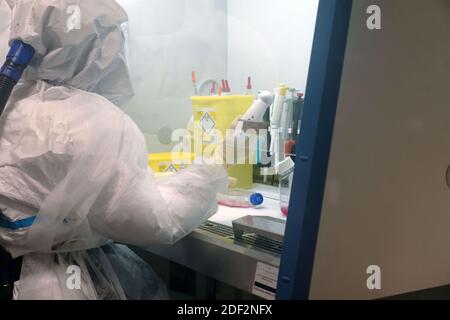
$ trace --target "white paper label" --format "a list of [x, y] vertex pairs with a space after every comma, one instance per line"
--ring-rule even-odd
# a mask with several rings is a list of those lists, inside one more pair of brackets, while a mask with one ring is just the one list
[[253, 289], [252, 293], [256, 295], [267, 300], [274, 300], [276, 296], [276, 292], [279, 272], [279, 269], [275, 267], [259, 262], [258, 261], [255, 277]]

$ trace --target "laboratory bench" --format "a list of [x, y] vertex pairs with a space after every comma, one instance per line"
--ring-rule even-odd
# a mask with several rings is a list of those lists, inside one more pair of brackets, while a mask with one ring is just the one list
[[[232, 208], [220, 205], [217, 213], [193, 232], [172, 246], [161, 245], [142, 248], [132, 248], [137, 254], [148, 261], [151, 256], [161, 258], [192, 270], [206, 278], [206, 282], [217, 281], [231, 287], [264, 299], [274, 299], [283, 244], [284, 225], [286, 218], [282, 215], [279, 204], [279, 193], [278, 188], [259, 184], [254, 186], [254, 191], [263, 194], [265, 200], [263, 206], [259, 208]], [[233, 222], [243, 217], [267, 217], [266, 223], [273, 224], [277, 230], [272, 236], [262, 233], [253, 233], [251, 229], [242, 231], [237, 228], [233, 228]]]

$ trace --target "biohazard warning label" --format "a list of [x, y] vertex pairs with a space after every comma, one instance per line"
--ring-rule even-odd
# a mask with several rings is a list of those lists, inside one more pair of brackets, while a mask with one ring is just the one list
[[200, 121], [201, 126], [203, 130], [206, 134], [210, 134], [213, 129], [215, 128], [216, 124], [214, 120], [207, 111], [206, 111]]
[[167, 173], [176, 173], [177, 171], [176, 167], [172, 164], [164, 171]]

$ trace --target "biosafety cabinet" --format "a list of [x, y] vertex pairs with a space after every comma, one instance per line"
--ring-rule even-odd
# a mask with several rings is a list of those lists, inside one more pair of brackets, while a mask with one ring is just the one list
[[[211, 131], [224, 133], [237, 118], [245, 116], [258, 100], [261, 108], [243, 123], [267, 135], [256, 141], [256, 163], [237, 165], [228, 172], [235, 182], [229, 193], [219, 196], [219, 212], [195, 231], [172, 247], [133, 248], [153, 265], [174, 290], [199, 298], [328, 299], [375, 299], [397, 296], [450, 285], [450, 107], [448, 96], [450, 73], [450, 3], [446, 0], [351, 1], [347, 0], [151, 0], [119, 0], [129, 14], [129, 55], [136, 94], [125, 110], [137, 123], [146, 136], [149, 153], [149, 166], [162, 177], [183, 169], [205, 149], [183, 153], [177, 147], [183, 134], [198, 131], [202, 142], [212, 146], [217, 142]], [[255, 193], [264, 200], [255, 202]]]

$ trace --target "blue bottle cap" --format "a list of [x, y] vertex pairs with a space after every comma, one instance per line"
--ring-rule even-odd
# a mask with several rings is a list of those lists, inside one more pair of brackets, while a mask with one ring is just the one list
[[250, 196], [250, 203], [254, 206], [258, 206], [264, 203], [264, 198], [262, 194], [258, 193], [255, 193]]

